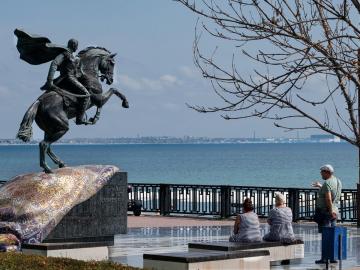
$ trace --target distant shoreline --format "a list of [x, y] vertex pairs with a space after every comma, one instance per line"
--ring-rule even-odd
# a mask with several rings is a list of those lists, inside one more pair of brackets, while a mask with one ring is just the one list
[[[147, 142], [141, 143], [107, 143], [103, 142], [95, 143], [86, 143], [88, 142], [80, 143], [53, 143], [53, 145], [71, 145], [75, 146], [84, 145], [228, 145], [251, 144], [346, 144], [348, 143], [342, 141], [340, 142], [326, 142], [306, 141], [303, 141], [299, 142], [231, 142], [227, 143], [215, 142], [206, 142], [192, 143], [188, 142], [180, 143], [145, 143]], [[35, 142], [33, 143], [0, 143], [0, 146], [27, 146], [32, 145], [37, 146], [39, 142]]]
[[[203, 144], [207, 145], [214, 144], [283, 144], [306, 143], [345, 143], [340, 138], [330, 135], [312, 135], [309, 137], [298, 138], [274, 137], [234, 137], [230, 138], [218, 137], [203, 137], [185, 136], [181, 137], [163, 136], [120, 137], [106, 138], [83, 138], [81, 137], [77, 138], [61, 139], [55, 144], [62, 145], [144, 145], [149, 144], [154, 145], [161, 144], [170, 145], [187, 144], [192, 145]], [[25, 143], [18, 139], [6, 138], [0, 140], [0, 145], [25, 145], [38, 144], [42, 139], [34, 139], [27, 143]]]

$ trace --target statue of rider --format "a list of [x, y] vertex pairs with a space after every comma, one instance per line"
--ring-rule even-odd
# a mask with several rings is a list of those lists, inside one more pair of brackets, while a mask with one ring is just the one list
[[79, 67], [78, 68], [79, 62], [73, 54], [77, 50], [78, 46], [78, 41], [75, 39], [70, 39], [67, 46], [68, 50], [61, 52], [51, 63], [45, 85], [41, 87], [41, 90], [50, 90], [54, 88], [54, 76], [56, 71], [59, 70], [60, 76], [55, 79], [55, 84], [61, 83], [59, 82], [64, 80], [76, 94], [85, 95], [77, 99], [79, 104], [76, 116], [76, 125], [87, 124], [87, 122], [85, 119], [85, 112], [87, 108], [90, 101], [90, 95], [87, 89], [81, 84], [77, 78]]

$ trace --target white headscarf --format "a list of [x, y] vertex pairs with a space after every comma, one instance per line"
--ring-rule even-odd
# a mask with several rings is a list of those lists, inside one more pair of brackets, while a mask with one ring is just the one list
[[334, 173], [334, 169], [332, 165], [328, 164], [325, 164], [327, 165], [322, 165], [324, 166], [320, 167], [320, 171], [327, 171], [331, 173]]
[[285, 197], [282, 193], [278, 192], [275, 192], [274, 195], [275, 195], [275, 199], [282, 202], [283, 203], [287, 202], [286, 201], [286, 198]]

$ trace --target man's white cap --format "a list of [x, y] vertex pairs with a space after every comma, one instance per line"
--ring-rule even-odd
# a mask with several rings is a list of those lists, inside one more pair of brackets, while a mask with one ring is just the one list
[[334, 173], [334, 169], [332, 165], [328, 164], [325, 164], [327, 165], [322, 165], [324, 166], [320, 167], [320, 171], [328, 171], [332, 173]]

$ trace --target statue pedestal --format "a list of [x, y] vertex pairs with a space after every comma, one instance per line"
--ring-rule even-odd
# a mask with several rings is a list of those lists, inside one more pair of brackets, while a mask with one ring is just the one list
[[127, 233], [127, 205], [128, 201], [127, 182], [127, 172], [116, 172], [106, 184], [93, 196], [84, 202], [79, 204], [72, 208], [49, 235], [46, 238], [44, 242], [58, 242], [81, 241], [95, 242], [96, 241], [111, 241], [112, 243], [115, 234], [123, 234]]

